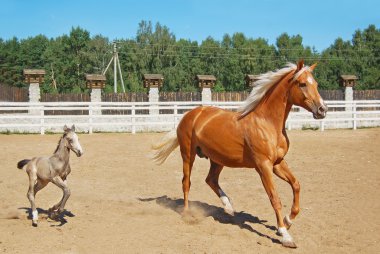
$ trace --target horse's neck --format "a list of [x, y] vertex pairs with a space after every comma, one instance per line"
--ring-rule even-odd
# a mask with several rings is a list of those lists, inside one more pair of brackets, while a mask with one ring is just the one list
[[291, 84], [290, 79], [293, 74], [293, 71], [281, 79], [279, 83], [275, 85], [262, 101], [255, 110], [256, 114], [259, 115], [272, 122], [272, 124], [276, 125], [276, 129], [280, 130], [282, 131], [285, 127], [285, 123], [292, 106], [288, 99], [289, 95], [289, 91]]
[[55, 157], [57, 157], [62, 160], [67, 161], [69, 160], [69, 154], [70, 156], [69, 150], [65, 145], [65, 141], [63, 137], [62, 137], [59, 142], [58, 146], [54, 154]]

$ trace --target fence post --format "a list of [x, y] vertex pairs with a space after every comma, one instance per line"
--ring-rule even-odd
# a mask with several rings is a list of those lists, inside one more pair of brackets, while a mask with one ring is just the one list
[[178, 110], [178, 106], [176, 103], [174, 106], [174, 127], [176, 130], [177, 126], [177, 118]]
[[290, 122], [291, 116], [291, 112], [289, 112], [288, 117], [286, 122], [287, 126], [287, 130], [291, 130], [291, 120]]
[[206, 105], [211, 104], [212, 100], [212, 97], [211, 88], [215, 86], [216, 80], [215, 76], [211, 75], [196, 75], [196, 78], [198, 82], [198, 86], [200, 87], [202, 91], [201, 94], [202, 105]]
[[353, 104], [353, 129], [356, 130], [357, 128], [357, 113], [356, 111], [357, 109], [355, 101]]
[[43, 135], [45, 134], [44, 119], [44, 108], [41, 104], [40, 111], [40, 134]]
[[211, 104], [212, 100], [212, 97], [211, 88], [207, 87], [203, 87], [202, 90], [201, 96], [202, 100], [202, 104], [205, 105]]
[[[40, 86], [44, 81], [45, 70], [41, 69], [24, 69], [23, 72], [25, 79], [25, 83], [29, 83], [29, 102], [32, 103], [39, 103], [41, 98], [40, 90]], [[38, 109], [35, 110], [31, 109], [30, 111], [29, 109], [29, 114], [36, 115], [40, 114], [39, 113]]]
[[[93, 88], [92, 87], [90, 96], [91, 98], [91, 103], [100, 103], [101, 101], [101, 89], [99, 88]], [[93, 110], [92, 114], [95, 115], [101, 115], [102, 113], [101, 109], [95, 110], [93, 109]]]
[[91, 102], [89, 105], [89, 134], [92, 134], [93, 132], [93, 107]]
[[150, 107], [156, 107], [158, 106], [159, 98], [159, 87], [157, 86], [150, 86], [149, 89], [149, 104], [150, 102], [149, 110], [149, 114], [152, 115], [158, 115], [159, 113], [159, 109], [153, 109]]
[[131, 114], [132, 120], [131, 118], [132, 124], [132, 134], [135, 134], [136, 133], [136, 129], [135, 114], [135, 106], [133, 103], [131, 110]]
[[321, 119], [320, 126], [321, 126], [320, 129], [322, 131], [326, 130], [325, 129], [325, 122], [322, 120]]

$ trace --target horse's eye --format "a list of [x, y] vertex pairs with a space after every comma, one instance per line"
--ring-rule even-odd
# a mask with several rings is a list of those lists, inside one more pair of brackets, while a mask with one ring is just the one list
[[303, 88], [301, 87], [306, 87], [308, 85], [305, 83], [301, 83], [300, 82], [299, 87]]

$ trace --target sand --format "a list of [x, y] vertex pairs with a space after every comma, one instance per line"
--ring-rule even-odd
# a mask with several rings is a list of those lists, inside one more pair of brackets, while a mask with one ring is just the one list
[[[204, 181], [208, 172], [209, 162], [204, 159], [196, 159], [191, 179], [190, 202], [191, 212], [185, 216], [181, 215], [183, 203], [181, 182], [182, 176], [182, 162], [177, 149], [164, 165], [157, 166], [149, 158], [150, 145], [164, 134], [160, 133], [140, 134], [79, 134], [85, 153], [83, 157], [71, 156], [72, 173], [67, 177], [72, 194], [66, 205], [66, 211], [58, 222], [49, 219], [45, 213], [47, 209], [61, 199], [62, 191], [51, 183], [37, 195], [36, 203], [41, 213], [38, 228], [32, 227], [29, 216], [29, 203], [26, 196], [28, 182], [26, 173], [16, 168], [16, 164], [20, 159], [52, 154], [57, 144], [60, 135], [0, 135], [0, 252], [9, 253], [360, 253], [378, 253], [380, 246], [380, 129], [359, 129], [361, 130], [289, 131], [291, 147], [286, 159], [301, 184], [301, 211], [289, 232], [299, 247], [293, 250], [282, 247], [276, 231], [275, 215], [256, 171], [251, 169], [238, 169], [224, 168], [220, 178], [220, 185], [232, 199], [236, 212], [233, 218], [224, 212], [220, 201]], [[285, 214], [289, 213], [292, 200], [291, 188], [287, 183], [275, 178]]]

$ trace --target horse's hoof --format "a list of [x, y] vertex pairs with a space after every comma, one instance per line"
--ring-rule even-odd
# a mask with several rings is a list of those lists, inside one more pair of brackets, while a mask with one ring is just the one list
[[33, 227], [37, 227], [38, 225], [37, 221], [32, 221], [32, 225]]
[[182, 216], [186, 216], [190, 214], [190, 210], [189, 207], [183, 207], [182, 212], [180, 209], [179, 214]]
[[234, 210], [230, 208], [225, 207], [224, 210], [226, 213], [232, 216], [234, 216]]
[[292, 225], [293, 223], [288, 215], [286, 215], [283, 220], [284, 223], [286, 227], [286, 229], [289, 229]]
[[283, 241], [282, 244], [282, 246], [289, 248], [297, 248], [296, 244], [292, 241]]

